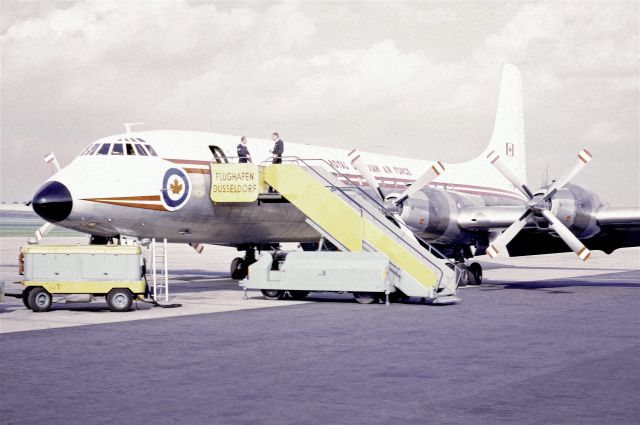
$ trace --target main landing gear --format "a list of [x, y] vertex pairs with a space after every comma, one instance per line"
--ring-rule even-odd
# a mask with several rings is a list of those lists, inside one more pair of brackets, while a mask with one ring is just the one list
[[[231, 278], [237, 280], [241, 280], [248, 276], [248, 266], [256, 262], [255, 252], [257, 251], [255, 246], [245, 247], [245, 257], [238, 257], [232, 260], [230, 267]], [[242, 249], [239, 247], [237, 248], [240, 250]]]
[[463, 262], [456, 262], [456, 266], [462, 269], [463, 272], [461, 277], [460, 284], [461, 286], [468, 285], [481, 285], [483, 277], [483, 271], [481, 266], [478, 262], [473, 262], [467, 265]]

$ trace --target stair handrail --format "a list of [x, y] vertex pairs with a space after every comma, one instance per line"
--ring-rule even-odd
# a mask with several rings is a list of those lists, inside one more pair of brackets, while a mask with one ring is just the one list
[[[311, 158], [305, 159], [295, 156], [283, 156], [282, 161], [301, 163], [311, 170], [332, 188], [339, 191], [347, 198], [379, 223], [388, 230], [394, 231], [388, 221], [384, 222], [380, 220], [367, 211], [358, 201], [354, 199], [341, 187], [334, 184], [310, 165], [309, 162], [322, 162], [339, 175], [347, 180], [353, 186], [348, 186], [354, 188], [371, 201], [383, 211], [386, 211], [384, 206], [375, 198], [370, 195], [359, 186], [354, 183], [348, 176], [342, 173], [324, 159], [320, 158]], [[421, 246], [428, 252], [433, 254], [443, 260], [452, 266], [454, 271], [459, 267], [438, 250], [419, 236], [414, 234], [415, 238], [421, 242]], [[409, 247], [422, 258], [434, 266], [440, 274], [439, 282], [442, 280], [444, 273], [440, 270], [440, 266], [427, 257], [414, 245], [408, 242], [404, 238], [400, 238], [405, 245]], [[264, 161], [259, 164], [272, 165]]]

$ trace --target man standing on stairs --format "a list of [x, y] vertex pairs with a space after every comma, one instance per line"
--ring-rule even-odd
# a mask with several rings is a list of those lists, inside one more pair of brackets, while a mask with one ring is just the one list
[[276, 142], [272, 150], [272, 164], [282, 164], [282, 155], [284, 151], [284, 143], [277, 132], [273, 132], [272, 135], [272, 140]]

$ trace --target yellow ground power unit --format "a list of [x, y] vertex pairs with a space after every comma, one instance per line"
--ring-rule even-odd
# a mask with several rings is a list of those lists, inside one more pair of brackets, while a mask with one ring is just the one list
[[135, 297], [144, 297], [146, 286], [144, 277], [145, 267], [140, 246], [103, 245], [29, 245], [21, 247], [20, 254], [21, 273], [24, 277], [22, 283], [25, 287], [22, 296], [25, 306], [37, 312], [44, 312], [50, 309], [54, 296], [62, 295], [66, 302], [89, 302], [98, 297], [106, 297], [107, 304], [112, 311], [125, 311], [129, 310]]

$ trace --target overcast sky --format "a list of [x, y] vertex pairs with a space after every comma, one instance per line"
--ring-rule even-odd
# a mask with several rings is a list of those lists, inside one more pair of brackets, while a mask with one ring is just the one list
[[2, 1], [0, 17], [1, 51], [1, 201], [27, 200], [50, 174], [42, 156], [53, 150], [63, 166], [93, 140], [123, 131], [122, 122], [145, 122], [143, 129], [197, 130], [268, 138], [271, 130], [279, 130], [285, 141], [353, 148], [451, 162], [465, 161], [479, 154], [491, 137], [502, 64], [509, 62], [519, 67], [523, 75], [527, 158], [530, 185], [540, 185], [547, 165], [550, 177], [560, 175], [583, 146], [589, 148], [595, 158], [573, 182], [593, 190], [613, 205], [639, 205], [639, 80], [639, 2], [573, 2], [557, 3], [479, 2], [241, 2], [157, 1]]

